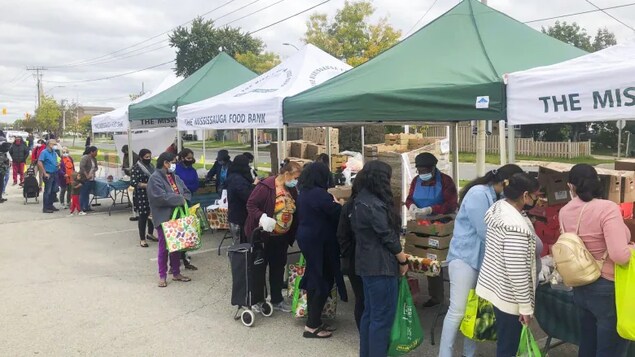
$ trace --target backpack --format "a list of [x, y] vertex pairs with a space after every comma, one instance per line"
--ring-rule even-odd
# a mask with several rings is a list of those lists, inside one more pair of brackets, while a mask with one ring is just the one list
[[562, 277], [564, 284], [570, 287], [578, 287], [590, 284], [599, 279], [601, 275], [601, 269], [608, 253], [607, 251], [600, 261], [595, 260], [578, 234], [581, 221], [582, 215], [588, 203], [583, 206], [577, 224], [575, 233], [565, 232], [562, 221], [560, 223], [561, 234], [555, 244], [550, 248], [556, 269]]

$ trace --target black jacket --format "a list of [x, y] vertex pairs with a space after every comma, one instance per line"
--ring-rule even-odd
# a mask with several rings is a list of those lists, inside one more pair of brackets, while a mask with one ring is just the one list
[[254, 186], [247, 178], [239, 174], [233, 173], [228, 175], [225, 184], [226, 184], [228, 203], [228, 222], [244, 227], [245, 222], [248, 214], [246, 205]]
[[[209, 171], [206, 176], [206, 181], [211, 181], [215, 178], [216, 179], [215, 184], [217, 192], [220, 194], [223, 189], [226, 189], [226, 183], [221, 181], [221, 173], [223, 166], [216, 160], [212, 167]], [[230, 161], [227, 165], [227, 169], [228, 171], [230, 166], [232, 162]]]
[[14, 143], [10, 148], [8, 152], [11, 156], [12, 160], [17, 163], [26, 163], [29, 154], [29, 150], [27, 144], [23, 141], [19, 145]]
[[398, 229], [391, 227], [389, 221], [390, 207], [366, 190], [362, 190], [355, 199], [351, 220], [351, 226], [356, 239], [355, 250], [355, 270], [358, 276], [399, 276], [399, 268], [397, 259], [395, 255], [402, 251]]

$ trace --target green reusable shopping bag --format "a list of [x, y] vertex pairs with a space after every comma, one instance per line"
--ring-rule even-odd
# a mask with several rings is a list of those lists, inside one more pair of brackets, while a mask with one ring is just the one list
[[523, 325], [517, 355], [517, 357], [542, 357], [541, 351], [530, 330], [528, 326]]
[[417, 348], [423, 341], [423, 332], [417, 312], [415, 307], [407, 280], [406, 276], [400, 277], [397, 307], [397, 309], [390, 335], [390, 342], [388, 352], [388, 356], [399, 356], [410, 352]]
[[166, 247], [170, 253], [178, 251], [187, 251], [199, 249], [202, 245], [199, 232], [200, 230], [200, 224], [197, 217], [194, 215], [189, 214], [189, 209], [187, 204], [183, 207], [179, 207], [175, 208], [172, 219], [161, 224], [161, 225], [166, 242]]
[[628, 265], [615, 265], [615, 292], [617, 315], [617, 332], [622, 338], [630, 340], [635, 340], [635, 254], [632, 254]]
[[[289, 266], [289, 279], [288, 290], [293, 298], [292, 303], [292, 312], [295, 317], [302, 318], [307, 317], [308, 311], [307, 303], [308, 303], [307, 291], [300, 289], [300, 283], [303, 277], [306, 266], [306, 262], [302, 253], [299, 261], [297, 264]], [[332, 319], [336, 317], [337, 301], [337, 291], [336, 287], [333, 287], [330, 292], [322, 312], [322, 318], [327, 318]]]
[[496, 328], [496, 321], [493, 306], [490, 302], [479, 297], [473, 288], [469, 292], [465, 314], [460, 326], [460, 331], [467, 337], [473, 340], [480, 341], [496, 341], [497, 337]]

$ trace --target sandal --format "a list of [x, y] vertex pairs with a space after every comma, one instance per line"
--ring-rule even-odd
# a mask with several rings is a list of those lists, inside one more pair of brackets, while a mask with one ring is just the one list
[[149, 246], [146, 241], [140, 241], [140, 247], [146, 248], [149, 247]]
[[[324, 330], [323, 326], [320, 326], [312, 332], [305, 330], [303, 333], [303, 337], [306, 338], [314, 338], [321, 339], [328, 338], [332, 337], [332, 333], [328, 331]], [[321, 332], [326, 332], [329, 334], [326, 334], [320, 335]]]
[[163, 288], [167, 287], [167, 281], [165, 279], [161, 279], [158, 284], [158, 287]]
[[181, 275], [177, 275], [179, 276], [174, 276], [172, 280], [174, 281], [185, 282], [190, 282], [191, 280], [191, 278]]
[[323, 323], [321, 327], [322, 327], [323, 330], [329, 332], [333, 332], [337, 331], [337, 327], [331, 326], [327, 324]]

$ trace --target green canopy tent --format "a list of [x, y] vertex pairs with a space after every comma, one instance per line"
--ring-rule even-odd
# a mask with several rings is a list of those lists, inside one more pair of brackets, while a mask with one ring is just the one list
[[157, 95], [135, 104], [129, 105], [129, 118], [132, 128], [163, 127], [176, 127], [176, 115], [178, 107], [196, 102], [215, 96], [257, 77], [257, 75], [236, 61], [230, 56], [222, 52], [188, 77]]
[[505, 120], [506, 115], [504, 74], [511, 72], [556, 63], [583, 55], [585, 52], [541, 33], [518, 21], [475, 0], [465, 0], [412, 35], [373, 59], [322, 84], [285, 100], [283, 108], [284, 122], [289, 125], [336, 125], [366, 122], [401, 123], [415, 121], [441, 122], [479, 120]]
[[[128, 115], [131, 129], [141, 129], [161, 127], [177, 127], [176, 116], [178, 107], [200, 101], [215, 96], [257, 77], [255, 73], [243, 66], [226, 53], [222, 52], [191, 75], [157, 95], [129, 106]], [[203, 137], [203, 151], [205, 154], [205, 142], [207, 138]], [[181, 138], [178, 134], [179, 149], [181, 146]]]

